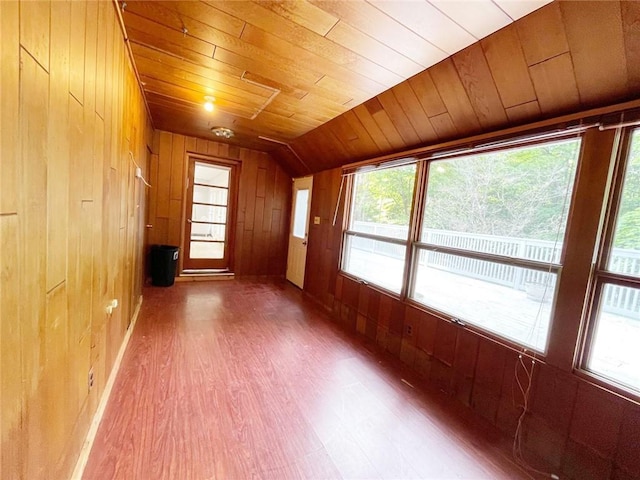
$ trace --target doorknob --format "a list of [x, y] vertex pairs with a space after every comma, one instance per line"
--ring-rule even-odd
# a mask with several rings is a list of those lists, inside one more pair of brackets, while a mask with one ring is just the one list
[[307, 245], [307, 241], [305, 240], [304, 240], [301, 242], [303, 243], [301, 244], [306, 246]]

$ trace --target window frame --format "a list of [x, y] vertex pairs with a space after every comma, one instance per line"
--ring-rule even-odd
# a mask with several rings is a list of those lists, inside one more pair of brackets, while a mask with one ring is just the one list
[[[346, 179], [346, 187], [342, 233], [342, 237], [339, 261], [339, 273], [355, 280], [362, 284], [369, 285], [376, 289], [403, 300], [407, 298], [407, 291], [408, 285], [407, 278], [411, 269], [412, 255], [411, 243], [416, 230], [416, 210], [417, 190], [421, 184], [421, 161], [416, 158], [411, 158], [400, 161], [393, 161], [376, 165], [374, 170], [367, 166], [343, 175]], [[410, 164], [415, 164], [416, 170], [414, 177], [413, 192], [409, 216], [408, 234], [406, 240], [379, 235], [355, 231], [350, 229], [351, 220], [353, 213], [355, 177], [360, 174], [402, 167]], [[349, 238], [364, 238], [385, 243], [404, 246], [404, 265], [400, 291], [398, 292], [344, 270], [344, 264], [347, 253], [347, 243]]]
[[[572, 128], [565, 131], [552, 131], [513, 138], [503, 138], [478, 147], [462, 148], [452, 146], [432, 152], [428, 156], [415, 158], [416, 170], [408, 237], [407, 241], [349, 230], [352, 213], [354, 176], [359, 173], [365, 173], [371, 169], [372, 165], [365, 165], [346, 174], [347, 180], [339, 269], [339, 273], [390, 295], [431, 314], [450, 322], [456, 323], [493, 340], [517, 350], [525, 349], [534, 352], [543, 359], [548, 352], [556, 313], [556, 307], [567, 246], [566, 238], [570, 220], [568, 215], [561, 252], [559, 258], [560, 263], [540, 262], [487, 253], [441, 246], [420, 241], [426, 197], [429, 167], [438, 160], [459, 158], [539, 145], [578, 138], [580, 142], [573, 187], [569, 195], [567, 207], [570, 215], [571, 206], [574, 200], [584, 144], [584, 132], [594, 125]], [[523, 268], [532, 269], [556, 275], [556, 284], [554, 290], [546, 342], [544, 350], [538, 350], [469, 321], [462, 321], [453, 314], [442, 311], [412, 298], [418, 266], [415, 259], [419, 257], [420, 250], [436, 250], [440, 252]], [[347, 237], [359, 236], [373, 240], [406, 245], [404, 271], [400, 293], [388, 289], [369, 280], [361, 278], [343, 269]], [[391, 161], [388, 168], [400, 166]], [[380, 164], [379, 168], [387, 168], [385, 164]]]
[[336, 209], [342, 204], [342, 241], [350, 219], [352, 197], [349, 176], [360, 169], [374, 168], [384, 162], [390, 163], [408, 155], [416, 157], [417, 171], [410, 230], [411, 247], [407, 250], [405, 267], [410, 267], [403, 279], [403, 290], [401, 295], [362, 280], [342, 270], [343, 242], [339, 254], [338, 273], [400, 300], [406, 305], [420, 310], [435, 318], [448, 322], [517, 352], [527, 351], [525, 346], [472, 324], [461, 324], [448, 315], [411, 299], [406, 295], [414, 277], [415, 244], [420, 247], [419, 235], [425, 196], [427, 164], [433, 160], [474, 154], [474, 144], [482, 152], [579, 136], [581, 141], [577, 170], [569, 205], [569, 211], [555, 290], [555, 300], [551, 316], [545, 353], [532, 354], [541, 362], [550, 364], [595, 386], [634, 402], [640, 402], [640, 391], [590, 370], [586, 366], [599, 300], [604, 284], [616, 283], [640, 289], [640, 283], [636, 278], [605, 271], [606, 258], [603, 252], [611, 248], [619, 203], [621, 198], [624, 173], [620, 171], [620, 154], [628, 155], [632, 130], [640, 128], [640, 109], [623, 105], [580, 114], [567, 119], [567, 123], [549, 123], [545, 126], [501, 131], [416, 149], [367, 161], [358, 162], [344, 166], [344, 200], [341, 204], [342, 186]]
[[614, 285], [631, 288], [640, 289], [640, 276], [636, 277], [629, 275], [608, 271], [607, 265], [613, 250], [614, 239], [621, 203], [624, 184], [630, 157], [632, 138], [633, 133], [637, 131], [640, 142], [640, 127], [633, 127], [619, 128], [619, 136], [617, 148], [612, 154], [612, 172], [602, 210], [601, 230], [598, 237], [599, 242], [596, 246], [594, 263], [590, 281], [590, 287], [587, 293], [587, 308], [583, 324], [584, 331], [580, 339], [581, 344], [576, 369], [579, 373], [595, 383], [613, 391], [636, 399], [640, 398], [640, 390], [624, 384], [617, 380], [589, 368], [588, 364], [595, 343], [598, 318], [603, 291], [606, 285]]
[[[241, 162], [197, 153], [186, 152], [185, 171], [186, 178], [183, 189], [185, 200], [182, 213], [181, 243], [184, 254], [180, 258], [180, 271], [216, 269], [233, 272], [234, 270], [237, 209], [238, 205], [239, 180], [241, 172]], [[193, 205], [200, 203], [192, 201], [194, 189], [198, 184], [194, 180], [195, 167], [197, 163], [206, 164], [216, 167], [228, 169], [229, 173], [229, 185], [227, 189], [227, 212], [225, 224], [224, 255], [222, 259], [212, 259], [190, 258], [192, 224], [197, 222], [192, 222], [191, 218]]]
[[[462, 325], [500, 342], [519, 349], [524, 348], [544, 357], [548, 350], [550, 337], [554, 320], [557, 300], [566, 251], [566, 240], [569, 222], [569, 211], [575, 195], [581, 157], [584, 131], [531, 136], [530, 138], [507, 139], [495, 142], [488, 147], [483, 147], [475, 151], [461, 152], [456, 151], [444, 152], [436, 158], [423, 160], [424, 179], [422, 188], [416, 240], [412, 244], [412, 258], [411, 269], [407, 291], [407, 299], [414, 305], [418, 306], [427, 311], [436, 313], [441, 317]], [[559, 255], [559, 263], [551, 262], [544, 262], [477, 251], [439, 245], [421, 241], [420, 236], [424, 219], [423, 213], [427, 198], [429, 170], [433, 164], [442, 159], [452, 160], [482, 154], [489, 154], [502, 151], [536, 146], [573, 139], [579, 139], [579, 145], [572, 189], [569, 194], [567, 206], [568, 211], [561, 251]], [[421, 251], [434, 251], [459, 257], [480, 260], [518, 268], [529, 269], [556, 275], [556, 282], [553, 292], [553, 299], [544, 349], [539, 350], [513, 339], [507, 337], [499, 332], [490, 330], [477, 324], [471, 320], [459, 319], [453, 314], [423, 303], [414, 297], [418, 265], [413, 259], [418, 258]]]

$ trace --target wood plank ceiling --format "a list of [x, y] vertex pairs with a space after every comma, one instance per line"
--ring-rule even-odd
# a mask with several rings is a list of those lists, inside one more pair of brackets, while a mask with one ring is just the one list
[[338, 167], [347, 163], [475, 135], [627, 101], [640, 100], [640, 1], [577, 1], [563, 0], [550, 3], [435, 65], [292, 141], [289, 147], [280, 147], [270, 153], [297, 175], [306, 174], [308, 170], [296, 157], [302, 158], [312, 172]]
[[[434, 88], [426, 77], [404, 84], [392, 93], [389, 89], [542, 6], [551, 0], [486, 0], [464, 1], [439, 0], [259, 1], [127, 1], [120, 4], [135, 61], [156, 128], [208, 139], [215, 138], [209, 129], [218, 126], [228, 127], [236, 132], [230, 143], [265, 151], [273, 150], [278, 144], [258, 137], [264, 137], [288, 143], [359, 105], [375, 116], [375, 111], [389, 107], [392, 116], [391, 96], [396, 95], [427, 107], [428, 114], [441, 114], [438, 108], [429, 104]], [[295, 174], [305, 170], [299, 160], [290, 158], [285, 149], [281, 159]], [[432, 130], [447, 130], [452, 120], [442, 117], [432, 122]], [[459, 84], [451, 84], [442, 95], [454, 99], [461, 95]], [[404, 144], [404, 138], [381, 139], [381, 149]], [[215, 110], [210, 113], [202, 109], [206, 95], [215, 97]], [[432, 132], [414, 132], [412, 141], [428, 140]], [[361, 119], [355, 129], [360, 129], [375, 120], [370, 116]], [[477, 68], [473, 63], [476, 50], [470, 50], [468, 57], [469, 68]], [[352, 123], [358, 113], [351, 112], [341, 122]], [[375, 128], [384, 128], [395, 119], [385, 118]], [[454, 66], [446, 62], [441, 69], [444, 76]], [[375, 104], [360, 105], [381, 93]], [[460, 100], [459, 110], [469, 107]], [[308, 170], [318, 170], [313, 164]]]

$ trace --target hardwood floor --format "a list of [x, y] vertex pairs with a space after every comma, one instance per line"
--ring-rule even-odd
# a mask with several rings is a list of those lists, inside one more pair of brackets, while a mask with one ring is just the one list
[[319, 479], [348, 478], [428, 478], [507, 479], [530, 478], [509, 460], [505, 441], [487, 425], [440, 392], [412, 388], [401, 380], [417, 385], [420, 381], [393, 359], [376, 351], [374, 347], [339, 330], [326, 315], [288, 284], [236, 281], [179, 283], [170, 288], [146, 288], [141, 313], [94, 444], [83, 478], [89, 480], [122, 479], [169, 479], [192, 480], [261, 478], [272, 479], [305, 478]]

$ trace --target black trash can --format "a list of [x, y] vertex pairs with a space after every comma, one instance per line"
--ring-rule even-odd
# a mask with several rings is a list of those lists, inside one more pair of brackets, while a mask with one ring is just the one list
[[174, 284], [175, 277], [179, 252], [179, 247], [168, 245], [151, 245], [151, 269], [152, 285], [157, 286], [170, 286]]

